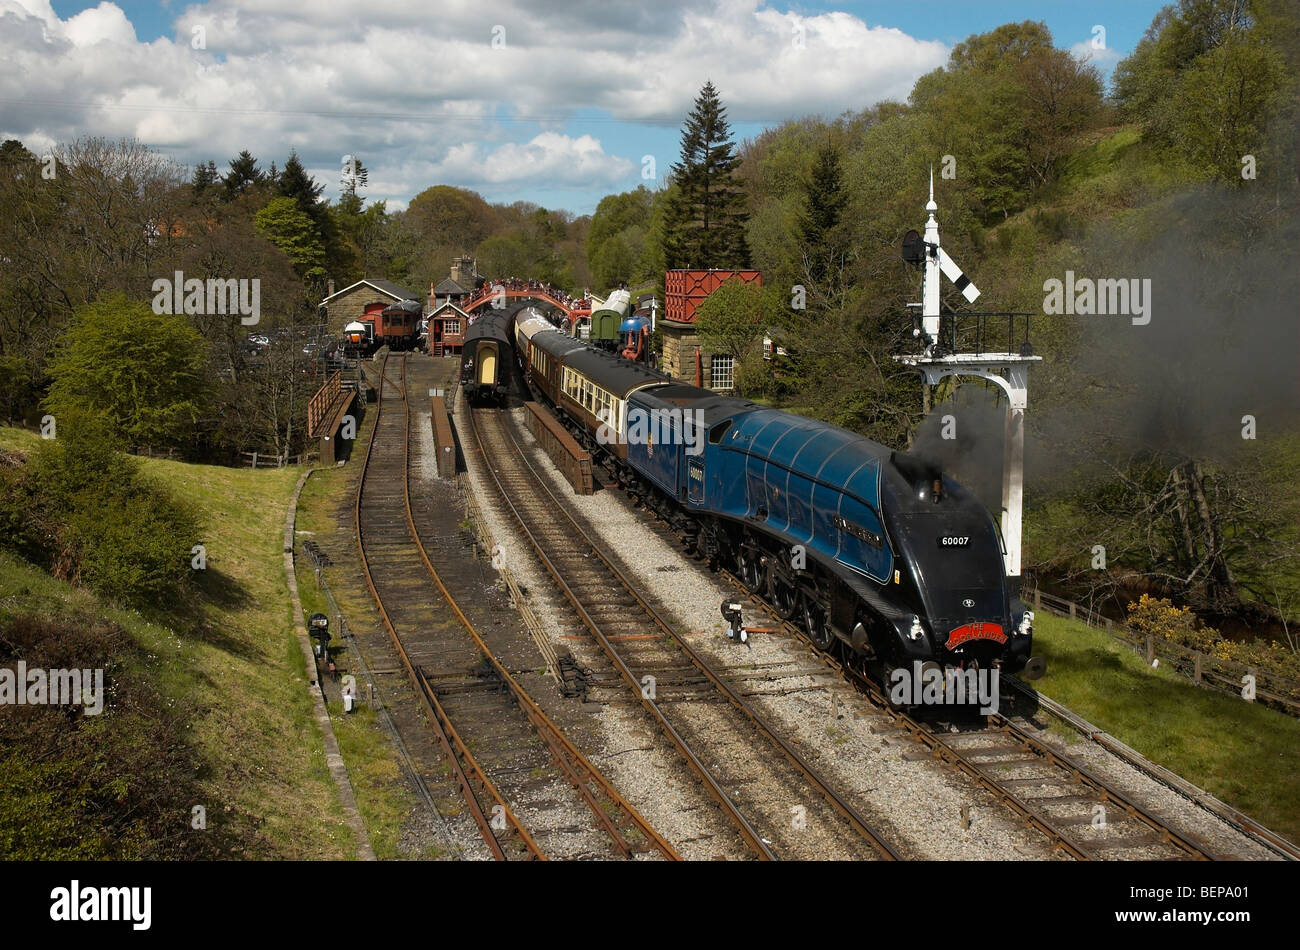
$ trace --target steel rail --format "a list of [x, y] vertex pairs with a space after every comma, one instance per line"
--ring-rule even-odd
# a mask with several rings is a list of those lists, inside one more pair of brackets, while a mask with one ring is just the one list
[[1142, 755], [1045, 695], [1039, 694], [1012, 674], [1003, 678], [1021, 695], [1036, 702], [1038, 707], [1154, 780], [1174, 791], [1279, 856], [1291, 860], [1300, 860], [1300, 847], [1294, 843]]
[[[1033, 806], [1032, 800], [1015, 794], [965, 752], [979, 752], [980, 748], [958, 749], [940, 733], [888, 702], [879, 684], [851, 666], [817, 648], [799, 625], [778, 616], [777, 620], [786, 631], [806, 643], [817, 657], [852, 683], [876, 706], [937, 755], [967, 774], [1048, 838], [1055, 849], [1062, 850], [1079, 860], [1098, 860], [1097, 852], [1107, 850], [1106, 842], [1081, 843], [1068, 837], [1054, 822], [1052, 817]], [[998, 713], [999, 733], [1012, 739], [1027, 751], [1068, 773], [1071, 779], [1090, 788], [1101, 800], [1114, 802], [1128, 815], [1151, 828], [1167, 843], [1198, 860], [1219, 860], [1219, 856], [1207, 848], [1182, 835], [1081, 764], [1046, 745]], [[764, 598], [751, 591], [731, 571], [722, 571], [749, 599], [775, 611]]]
[[[493, 800], [497, 809], [493, 817], [502, 817], [531, 857], [545, 861], [545, 856], [455, 731], [429, 683], [414, 665], [399, 637], [374, 582], [365, 550], [361, 514], [363, 493], [382, 417], [388, 358], [387, 353], [382, 364], [375, 419], [358, 483], [354, 503], [354, 527], [364, 579], [414, 690], [425, 710], [427, 718], [447, 758], [457, 785], [486, 844], [497, 860], [506, 860], [506, 855], [471, 785], [470, 773], [486, 796]], [[406, 395], [404, 380], [399, 386], [404, 403]], [[403, 381], [405, 373], [405, 357], [402, 358]], [[409, 414], [405, 426], [409, 428]]]
[[[529, 461], [514, 436], [502, 424], [501, 428], [515, 448], [515, 455], [532, 476], [532, 482], [551, 503], [553, 510], [561, 516], [652, 621], [735, 708], [742, 713], [759, 732], [774, 744], [795, 769], [807, 778], [832, 807], [885, 859], [896, 860], [901, 856], [851, 804], [844, 800], [796, 750], [770, 726], [764, 718], [718, 675], [707, 662], [676, 633], [660, 612], [645, 600], [600, 544], [575, 521]], [[628, 683], [656, 717], [672, 734], [677, 735], [657, 705], [645, 695], [641, 685], [620, 654], [586, 610], [546, 553], [505, 490], [494, 467], [488, 463], [487, 468], [514, 517], [542, 561], [574, 608]], [[478, 413], [471, 413], [475, 439], [486, 461], [487, 456], [483, 439], [478, 427]], [[736, 809], [734, 818], [749, 826]], [[760, 840], [765, 856], [774, 856]], [[710, 775], [705, 784], [718, 787]], [[691, 751], [687, 758], [698, 761]]]
[[[639, 813], [617, 790], [614, 786], [583, 754], [541, 708], [499, 660], [462, 609], [431, 561], [413, 517], [410, 496], [409, 465], [406, 466], [407, 475], [403, 480], [405, 513], [407, 524], [425, 568], [458, 620], [468, 633], [549, 749], [553, 758], [622, 855], [630, 859], [633, 850], [597, 797], [598, 792], [668, 860], [681, 860], [681, 856]], [[410, 405], [407, 400], [408, 432]]]

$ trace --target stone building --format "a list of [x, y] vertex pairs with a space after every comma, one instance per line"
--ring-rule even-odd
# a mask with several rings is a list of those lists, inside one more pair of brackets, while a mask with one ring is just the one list
[[360, 320], [368, 304], [382, 303], [386, 306], [406, 300], [419, 300], [418, 295], [390, 281], [372, 278], [366, 278], [334, 293], [332, 280], [329, 295], [318, 305], [330, 334], [341, 334], [346, 324]]
[[459, 306], [472, 296], [483, 280], [477, 273], [475, 259], [467, 256], [462, 256], [452, 260], [450, 268], [450, 276], [430, 287], [427, 311], [432, 313], [448, 303]]
[[731, 392], [734, 388], [734, 359], [731, 355], [712, 354], [704, 347], [696, 330], [696, 313], [699, 306], [710, 294], [724, 283], [734, 281], [761, 286], [761, 273], [756, 271], [710, 270], [679, 270], [665, 272], [666, 300], [665, 317], [659, 323], [662, 341], [661, 370], [676, 379], [719, 392]]

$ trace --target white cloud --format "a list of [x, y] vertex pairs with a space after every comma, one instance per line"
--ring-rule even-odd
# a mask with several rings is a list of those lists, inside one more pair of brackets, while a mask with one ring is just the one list
[[1093, 44], [1093, 39], [1088, 39], [1075, 43], [1069, 48], [1069, 52], [1077, 59], [1089, 62], [1105, 73], [1122, 58], [1119, 52], [1109, 47], [1096, 48]]
[[524, 144], [507, 143], [487, 151], [474, 142], [453, 146], [442, 162], [433, 166], [433, 171], [441, 178], [465, 182], [524, 184], [535, 183], [549, 186], [610, 187], [636, 168], [631, 160], [605, 154], [598, 140], [589, 135], [573, 138], [559, 133], [543, 132]]
[[[601, 143], [620, 140], [618, 121], [678, 126], [706, 78], [716, 83], [733, 121], [773, 122], [810, 113], [830, 115], [907, 95], [916, 77], [945, 62], [948, 49], [839, 11], [807, 16], [765, 7], [757, 0], [576, 0], [557, 11], [526, 0], [445, 0], [434, 7], [418, 2], [343, 0], [305, 7], [299, 0], [262, 0], [251, 10], [229, 0], [191, 4], [175, 18], [172, 35], [143, 43], [120, 7], [108, 2], [61, 20], [46, 0], [0, 0], [0, 58], [9, 66], [0, 76], [0, 130], [29, 142], [67, 141], [80, 135], [135, 136], [185, 162], [224, 161], [246, 147], [268, 164], [296, 146], [313, 173], [335, 194], [340, 156], [355, 151], [372, 170], [370, 196], [404, 198], [438, 181], [508, 193], [516, 185], [597, 188], [630, 187], [641, 149], [611, 155]], [[596, 138], [571, 121], [577, 109], [608, 112]], [[193, 28], [202, 26], [207, 48], [192, 49]]]

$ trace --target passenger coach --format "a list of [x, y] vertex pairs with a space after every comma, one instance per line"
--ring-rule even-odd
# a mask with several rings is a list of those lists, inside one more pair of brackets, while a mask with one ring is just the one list
[[469, 402], [503, 404], [509, 392], [513, 369], [513, 348], [511, 344], [511, 328], [517, 307], [504, 310], [489, 310], [478, 317], [466, 332], [462, 349], [461, 386]]
[[629, 395], [639, 390], [664, 383], [664, 377], [642, 365], [623, 361], [611, 353], [594, 349], [558, 331], [539, 313], [528, 308], [519, 313], [516, 322], [516, 344], [527, 368], [527, 379], [563, 414], [578, 426], [580, 438], [590, 447], [602, 445], [619, 459], [626, 459], [627, 403]]

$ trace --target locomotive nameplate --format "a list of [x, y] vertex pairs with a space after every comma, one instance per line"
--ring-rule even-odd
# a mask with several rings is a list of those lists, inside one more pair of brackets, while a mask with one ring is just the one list
[[871, 545], [878, 548], [883, 547], [883, 540], [880, 535], [862, 526], [849, 522], [841, 516], [835, 515], [831, 521], [837, 529]]
[[961, 644], [970, 640], [981, 639], [987, 639], [1003, 644], [1008, 640], [1000, 625], [987, 622], [973, 622], [958, 627], [951, 631], [945, 647], [950, 650]]
[[971, 539], [970, 536], [954, 536], [942, 535], [937, 537], [937, 546], [940, 548], [964, 548], [968, 547]]

